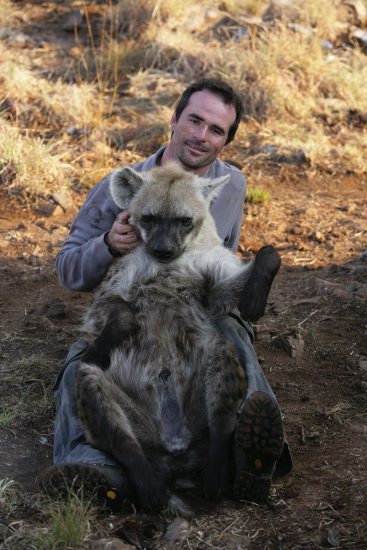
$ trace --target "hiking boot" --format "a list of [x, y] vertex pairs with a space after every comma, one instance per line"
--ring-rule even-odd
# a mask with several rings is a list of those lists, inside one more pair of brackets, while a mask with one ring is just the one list
[[117, 467], [96, 464], [80, 463], [71, 464], [55, 465], [48, 468], [40, 474], [39, 479], [40, 489], [53, 498], [66, 498], [72, 491], [84, 499], [90, 500], [97, 503], [101, 506], [105, 506], [114, 511], [118, 511], [121, 507], [124, 497], [122, 493], [122, 486], [124, 478], [121, 470]]
[[234, 450], [235, 472], [233, 487], [233, 494], [236, 499], [262, 503], [266, 502], [269, 496], [272, 478], [277, 459], [281, 456], [284, 443], [284, 433], [281, 413], [275, 400], [270, 395], [257, 390], [244, 403], [237, 422], [234, 439]]

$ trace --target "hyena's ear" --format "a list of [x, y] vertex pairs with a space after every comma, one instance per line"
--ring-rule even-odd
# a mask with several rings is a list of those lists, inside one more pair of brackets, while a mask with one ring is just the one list
[[115, 203], [122, 209], [127, 209], [129, 206], [132, 199], [142, 186], [144, 181], [140, 174], [129, 167], [125, 167], [117, 170], [112, 173], [110, 181], [110, 192]]
[[228, 183], [230, 176], [226, 175], [218, 178], [212, 179], [202, 179], [201, 189], [202, 193], [209, 203], [216, 197], [217, 197], [224, 185]]

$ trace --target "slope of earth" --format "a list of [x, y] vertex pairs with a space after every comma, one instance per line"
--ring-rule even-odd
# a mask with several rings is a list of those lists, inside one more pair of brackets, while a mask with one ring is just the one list
[[[367, 469], [365, 458], [367, 450], [367, 340], [366, 336], [367, 288], [367, 233], [363, 214], [366, 210], [365, 184], [361, 181], [336, 179], [332, 184], [321, 177], [300, 183], [278, 174], [264, 178], [262, 186], [272, 194], [267, 205], [246, 205], [241, 248], [245, 258], [263, 244], [271, 242], [281, 250], [283, 264], [272, 291], [265, 317], [255, 326], [257, 354], [282, 406], [287, 435], [294, 459], [294, 469], [291, 475], [274, 483], [273, 494], [274, 507], [260, 507], [246, 503], [221, 505], [210, 515], [199, 516], [189, 524], [185, 536], [175, 546], [181, 548], [316, 548], [320, 547], [365, 548], [367, 543], [366, 513]], [[54, 258], [60, 244], [67, 234], [70, 221], [65, 215], [41, 216], [3, 196], [0, 222], [1, 246], [0, 278], [1, 328], [1, 411], [3, 420], [0, 429], [1, 478], [10, 477], [22, 482], [28, 491], [35, 492], [37, 472], [51, 462], [53, 408], [50, 396], [53, 383], [69, 345], [77, 336], [79, 318], [89, 296], [61, 289], [54, 271]], [[163, 548], [168, 544], [164, 536], [169, 519], [126, 514], [113, 519], [114, 532], [138, 548]], [[141, 523], [151, 527], [142, 530]]]

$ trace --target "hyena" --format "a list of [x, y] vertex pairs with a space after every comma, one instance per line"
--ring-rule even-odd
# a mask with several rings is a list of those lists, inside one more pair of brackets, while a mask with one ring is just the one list
[[[114, 457], [126, 476], [126, 492], [135, 503], [147, 508], [159, 508], [168, 504], [183, 513], [174, 489], [189, 484], [204, 488], [206, 494], [212, 496], [231, 494], [242, 498], [243, 471], [234, 464], [233, 449], [246, 439], [249, 428], [244, 419], [236, 439], [237, 412], [246, 393], [247, 381], [233, 346], [216, 328], [214, 321], [238, 308], [245, 317], [255, 319], [262, 315], [273, 278], [279, 267], [279, 257], [272, 247], [265, 247], [253, 262], [245, 263], [222, 245], [208, 206], [228, 180], [227, 176], [212, 180], [204, 179], [183, 170], [174, 162], [139, 174], [130, 168], [119, 169], [111, 177], [111, 193], [118, 207], [131, 210], [131, 220], [141, 235], [141, 244], [130, 253], [115, 260], [85, 315], [83, 331], [89, 345], [80, 365], [76, 379], [78, 412], [88, 441]], [[277, 428], [274, 446], [278, 455], [282, 444], [281, 427]]]

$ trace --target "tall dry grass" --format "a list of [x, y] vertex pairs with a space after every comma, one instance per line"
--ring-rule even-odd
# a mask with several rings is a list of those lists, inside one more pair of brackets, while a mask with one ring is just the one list
[[[367, 56], [356, 46], [346, 45], [342, 38], [348, 31], [350, 19], [343, 2], [338, 0], [308, 1], [294, 0], [281, 14], [273, 12], [267, 0], [194, 1], [126, 0], [115, 3], [108, 0], [99, 8], [100, 18], [90, 16], [93, 2], [84, 1], [85, 14], [82, 25], [75, 36], [75, 45], [79, 53], [70, 57], [61, 50], [59, 70], [47, 69], [47, 55], [44, 56], [45, 70], [40, 72], [32, 62], [31, 52], [15, 50], [8, 30], [23, 31], [15, 22], [19, 4], [1, 0], [0, 5], [0, 28], [8, 9], [7, 33], [0, 42], [0, 109], [1, 115], [0, 178], [10, 190], [26, 190], [28, 195], [43, 193], [67, 184], [73, 179], [92, 184], [114, 167], [140, 160], [169, 139], [169, 121], [175, 102], [186, 85], [200, 76], [218, 76], [231, 81], [243, 96], [246, 114], [235, 144], [227, 151], [243, 163], [265, 146], [302, 150], [314, 170], [351, 171], [359, 174], [367, 172], [365, 119], [367, 111], [365, 84], [367, 77]], [[223, 34], [223, 17], [243, 33]], [[325, 46], [326, 39], [335, 46], [331, 49]]]

